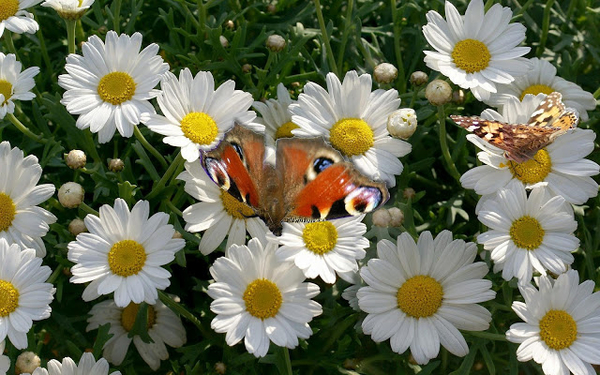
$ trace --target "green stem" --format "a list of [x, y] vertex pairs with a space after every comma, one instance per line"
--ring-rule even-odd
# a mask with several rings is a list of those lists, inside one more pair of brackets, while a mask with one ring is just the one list
[[17, 119], [12, 113], [8, 113], [6, 117], [7, 117], [10, 122], [19, 130], [25, 135], [35, 141], [40, 143], [45, 144], [49, 141], [42, 136], [43, 135], [38, 135], [34, 133], [30, 130]]
[[291, 375], [293, 375], [290, 357], [289, 350], [287, 347], [282, 347], [283, 353], [283, 357], [285, 362], [286, 370], [286, 374]]
[[470, 331], [466, 331], [465, 333], [471, 336], [493, 341], [502, 341], [506, 342], [507, 340], [505, 335], [504, 334], [500, 334], [485, 332]]
[[53, 284], [58, 277], [59, 275], [62, 271], [64, 267], [64, 266], [59, 264], [53, 272], [46, 282], [52, 284]]
[[199, 320], [183, 306], [175, 301], [163, 291], [158, 291], [160, 300], [168, 307], [173, 311], [179, 314], [188, 320], [195, 325], [205, 338], [211, 336], [204, 328]]
[[115, 0], [115, 7], [113, 23], [113, 28], [115, 32], [116, 32], [118, 36], [120, 33], [120, 12], [121, 8], [122, 0]]
[[77, 207], [88, 214], [93, 214], [91, 215], [99, 216], [99, 215], [98, 211], [95, 210], [88, 206], [86, 203], [83, 202]]
[[550, 22], [550, 18], [551, 10], [555, 0], [548, 0], [545, 6], [544, 10], [542, 26], [542, 34], [540, 39], [540, 43], [537, 49], [536, 54], [537, 57], [542, 57], [545, 47], [548, 36]]
[[513, 19], [514, 20], [523, 13], [525, 13], [528, 9], [534, 2], [536, 0], [528, 0], [524, 5], [519, 8], [517, 8], [513, 14], [512, 20]]
[[167, 163], [164, 158], [160, 153], [160, 152], [153, 147], [145, 138], [139, 129], [137, 125], [134, 125], [134, 133], [136, 138], [143, 146], [149, 152], [160, 162], [161, 166], [165, 169], [169, 168], [168, 167]]
[[339, 77], [339, 74], [331, 46], [329, 40], [329, 36], [327, 33], [326, 27], [321, 7], [320, 0], [314, 0], [316, 11], [322, 38], [325, 46], [326, 54], [328, 62], [330, 66], [331, 71]]
[[394, 47], [395, 54], [396, 60], [396, 64], [398, 71], [397, 86], [399, 93], [404, 93], [406, 90], [406, 79], [403, 62], [402, 53], [400, 45], [400, 37], [401, 33], [400, 26], [400, 22], [398, 18], [398, 10], [396, 7], [396, 0], [390, 0], [390, 4], [392, 13], [393, 25]]
[[[36, 33], [40, 44], [40, 48], [42, 53], [42, 57], [46, 66], [47, 71], [49, 77], [52, 77], [55, 73], [52, 69], [52, 65], [47, 49], [44, 36], [41, 28], [40, 27]], [[35, 16], [37, 20], [37, 15], [35, 15]]]
[[74, 20], [65, 20], [67, 32], [68, 42], [68, 53], [71, 54], [76, 52], [75, 32], [76, 28], [76, 21]]
[[340, 71], [342, 70], [342, 66], [344, 59], [345, 50], [350, 33], [350, 30], [352, 26], [352, 16], [353, 10], [354, 0], [348, 0], [347, 10], [345, 19], [343, 32], [341, 36], [342, 38], [340, 46], [338, 53], [337, 64], [338, 62], [337, 70]]
[[102, 159], [100, 157], [96, 148], [96, 145], [93, 139], [92, 132], [88, 129], [84, 129], [83, 131], [85, 139], [85, 141], [87, 144], [88, 153], [90, 153], [93, 159], [96, 163], [102, 163]]
[[12, 38], [12, 34], [9, 30], [5, 30], [4, 33], [4, 40], [6, 45], [9, 52], [15, 54], [17, 60], [19, 61], [21, 60], [15, 47], [14, 42]]
[[203, 40], [206, 36], [205, 37], [206, 19], [206, 10], [204, 5], [203, 0], [197, 0], [198, 18], [198, 34], [202, 39]]
[[595, 99], [599, 99], [600, 97], [600, 88], [598, 88], [593, 94], [593, 95]]
[[144, 199], [149, 200], [153, 198], [163, 191], [166, 184], [171, 175], [177, 170], [184, 159], [181, 155], [181, 152], [179, 152], [176, 157], [167, 170], [161, 179], [153, 187], [151, 191]]
[[443, 157], [447, 165], [449, 173], [460, 183], [460, 178], [461, 176], [455, 165], [448, 148], [447, 140], [446, 125], [446, 121], [444, 109], [443, 104], [438, 107], [438, 113], [439, 129], [438, 131], [439, 135], [439, 139]]

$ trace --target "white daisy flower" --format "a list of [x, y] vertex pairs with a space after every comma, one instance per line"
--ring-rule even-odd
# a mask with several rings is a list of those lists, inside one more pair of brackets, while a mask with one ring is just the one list
[[524, 322], [512, 324], [506, 335], [507, 340], [520, 344], [517, 350], [517, 359], [523, 362], [531, 360], [541, 364], [545, 375], [567, 375], [571, 372], [576, 375], [595, 375], [596, 371], [591, 364], [600, 364], [599, 338], [600, 326], [600, 292], [593, 293], [595, 286], [593, 281], [587, 280], [580, 284], [577, 271], [571, 270], [561, 275], [554, 281], [548, 276], [539, 277], [539, 290], [530, 284], [518, 285], [525, 302], [513, 302], [512, 308]]
[[9, 357], [4, 355], [5, 345], [5, 341], [3, 340], [1, 341], [0, 342], [0, 375], [6, 375], [10, 367], [10, 361]]
[[30, 67], [21, 72], [22, 66], [21, 62], [17, 61], [15, 54], [10, 54], [6, 55], [0, 52], [0, 119], [2, 119], [8, 114], [14, 113], [15, 105], [14, 100], [29, 101], [36, 97], [31, 91], [35, 86], [34, 77], [40, 72], [39, 67]]
[[182, 239], [172, 238], [175, 231], [172, 225], [168, 224], [169, 216], [161, 211], [149, 217], [149, 204], [146, 200], [137, 202], [130, 212], [126, 202], [118, 197], [114, 204], [114, 209], [106, 204], [99, 208], [99, 216], [88, 214], [83, 221], [89, 233], [81, 233], [68, 244], [68, 259], [76, 264], [71, 268], [72, 276], [70, 280], [73, 284], [91, 282], [86, 288], [82, 297], [86, 302], [113, 292], [116, 304], [121, 307], [126, 307], [130, 302], [154, 304], [158, 297], [157, 289], [163, 290], [170, 285], [170, 273], [161, 266], [173, 261], [175, 253], [183, 248], [186, 242]]
[[61, 102], [71, 114], [79, 115], [76, 124], [79, 129], [90, 128], [91, 133], [98, 133], [98, 142], [107, 143], [113, 136], [116, 128], [123, 137], [132, 137], [134, 125], [140, 122], [141, 114], [145, 112], [154, 113], [154, 108], [149, 100], [157, 96], [159, 91], [153, 90], [160, 80], [162, 75], [168, 70], [168, 66], [158, 54], [158, 45], [153, 43], [140, 52], [143, 36], [137, 32], [130, 36], [123, 34], [119, 36], [113, 31], [108, 31], [105, 44], [98, 36], [91, 36], [82, 47], [82, 56], [75, 54], [67, 55], [66, 73], [59, 76], [59, 85], [67, 91], [63, 95]]
[[151, 113], [145, 113], [141, 121], [153, 131], [166, 136], [162, 142], [175, 147], [180, 147], [183, 158], [189, 162], [197, 161], [201, 150], [208, 151], [216, 147], [223, 138], [224, 133], [233, 127], [234, 122], [245, 124], [252, 122], [256, 116], [254, 112], [248, 110], [252, 102], [251, 94], [235, 89], [234, 81], [228, 80], [215, 90], [214, 78], [210, 72], [198, 72], [194, 78], [189, 69], [185, 68], [180, 72], [179, 79], [169, 71], [161, 82], [162, 93], [156, 98], [164, 116]]
[[303, 272], [307, 278], [316, 278], [320, 276], [323, 281], [330, 284], [336, 282], [336, 272], [348, 282], [352, 281], [351, 275], [358, 271], [357, 260], [363, 259], [366, 254], [365, 248], [369, 247], [369, 240], [363, 236], [366, 232], [366, 225], [361, 222], [365, 215], [363, 215], [326, 221], [320, 221], [308, 223], [283, 223], [282, 235], [277, 239], [280, 245], [276, 252], [277, 257], [283, 261], [293, 261]]
[[508, 84], [514, 81], [516, 77], [524, 74], [530, 69], [530, 63], [521, 57], [530, 51], [530, 47], [517, 47], [525, 38], [526, 29], [522, 24], [516, 23], [509, 24], [513, 14], [510, 8], [495, 4], [484, 14], [484, 4], [482, 0], [471, 0], [463, 17], [461, 16], [456, 7], [446, 0], [445, 5], [446, 20], [436, 11], [431, 10], [426, 15], [428, 22], [423, 28], [424, 35], [428, 42], [436, 51], [423, 51], [426, 55], [424, 60], [428, 67], [440, 72], [456, 84], [465, 89], [470, 89], [476, 98], [481, 101], [489, 99], [490, 93], [496, 93], [498, 84]]
[[481, 262], [473, 263], [477, 253], [476, 244], [452, 239], [452, 232], [442, 231], [434, 240], [430, 232], [422, 232], [417, 243], [406, 231], [397, 238], [397, 245], [387, 240], [381, 240], [377, 247], [378, 258], [369, 260], [367, 266], [361, 268], [361, 276], [368, 286], [361, 288], [357, 294], [360, 308], [368, 314], [362, 325], [364, 333], [370, 335], [376, 343], [389, 339], [393, 352], [403, 353], [410, 347], [413, 358], [421, 365], [438, 356], [440, 344], [454, 355], [465, 356], [469, 351], [466, 341], [458, 330], [480, 331], [488, 329], [491, 318], [490, 312], [476, 303], [492, 300], [495, 296], [491, 281], [482, 279], [488, 272], [487, 264]]
[[45, 0], [41, 5], [41, 6], [53, 8], [59, 15], [61, 18], [69, 20], [76, 20], [81, 18], [85, 13], [93, 4], [95, 0]]
[[268, 229], [264, 222], [257, 217], [251, 217], [256, 214], [249, 206], [239, 201], [227, 192], [219, 188], [206, 172], [200, 163], [191, 163], [185, 162], [186, 171], [182, 172], [177, 178], [185, 182], [184, 190], [200, 202], [194, 204], [183, 210], [183, 217], [186, 222], [185, 230], [192, 233], [204, 231], [199, 246], [201, 253], [205, 255], [209, 254], [215, 250], [228, 235], [226, 250], [233, 244], [242, 245], [246, 243], [246, 231], [253, 238], [258, 238], [265, 244]]
[[259, 239], [252, 239], [247, 246], [234, 245], [229, 248], [226, 256], [218, 258], [209, 270], [215, 281], [208, 286], [208, 295], [215, 300], [211, 304], [211, 309], [217, 316], [211, 321], [211, 328], [220, 333], [226, 333], [225, 339], [228, 345], [233, 346], [243, 339], [248, 352], [260, 358], [266, 355], [271, 341], [276, 345], [293, 349], [298, 345], [298, 338], [307, 339], [313, 332], [308, 324], [314, 317], [322, 313], [321, 305], [311, 299], [319, 293], [319, 288], [316, 284], [304, 282], [304, 274], [291, 262], [280, 262], [275, 255], [275, 244], [271, 243], [264, 248]]
[[[484, 151], [478, 153], [477, 157], [485, 165], [478, 166], [466, 172], [460, 179], [462, 186], [469, 189], [474, 189], [477, 194], [482, 195], [491, 194], [504, 187], [513, 179], [520, 181], [526, 188], [533, 188], [539, 183], [546, 185], [554, 195], [561, 195], [568, 203], [577, 204], [582, 204], [598, 194], [598, 184], [590, 177], [600, 173], [600, 166], [594, 162], [583, 158], [594, 150], [594, 142], [596, 135], [593, 130], [576, 128], [556, 138], [553, 143], [541, 150], [531, 159], [520, 164], [505, 158], [504, 151], [492, 145], [473, 134], [467, 135], [467, 139]], [[514, 124], [526, 122], [546, 95], [540, 94], [536, 96], [526, 95], [522, 102], [513, 97], [509, 98], [502, 111], [502, 115], [490, 109], [483, 111], [481, 117]]]
[[39, 29], [39, 25], [34, 19], [33, 14], [26, 11], [25, 9], [32, 7], [40, 3], [43, 0], [13, 0], [9, 1], [5, 1], [2, 5], [2, 13], [0, 23], [0, 36], [2, 36], [5, 29], [18, 34], [26, 33], [33, 34]]
[[[48, 370], [39, 367], [34, 371], [32, 375], [108, 375], [109, 371], [109, 365], [106, 359], [102, 358], [96, 362], [93, 354], [89, 352], [82, 353], [82, 355], [78, 365], [69, 357], [63, 358], [62, 363], [53, 359], [48, 362]], [[121, 371], [115, 371], [109, 374], [112, 375], [121, 375]]]
[[38, 257], [45, 257], [46, 249], [41, 237], [45, 236], [49, 230], [49, 224], [56, 222], [56, 217], [48, 211], [37, 206], [48, 199], [54, 194], [55, 188], [52, 184], [37, 185], [42, 173], [42, 169], [36, 156], [32, 155], [24, 157], [23, 151], [16, 147], [11, 149], [8, 141], [0, 142], [0, 194], [0, 238], [6, 239], [8, 243], [16, 243], [22, 248], [34, 248]]
[[131, 303], [125, 308], [118, 307], [113, 300], [106, 300], [93, 306], [89, 314], [87, 331], [96, 329], [105, 324], [110, 323], [109, 334], [113, 335], [103, 346], [103, 356], [111, 363], [118, 366], [123, 362], [132, 341], [141, 356], [154, 372], [159, 369], [161, 360], [168, 360], [169, 354], [165, 344], [175, 348], [181, 347], [186, 341], [186, 332], [179, 317], [160, 301], [153, 305], [147, 305], [147, 331], [153, 343], [145, 343], [139, 335], [129, 337], [129, 333], [134, 325], [140, 305]]
[[404, 156], [411, 151], [411, 145], [404, 141], [392, 138], [387, 129], [387, 117], [399, 107], [400, 99], [396, 90], [387, 90], [378, 89], [371, 92], [372, 82], [370, 74], [364, 74], [359, 77], [356, 71], [348, 71], [342, 84], [334, 73], [329, 73], [326, 77], [328, 91], [315, 83], [309, 82], [304, 88], [304, 93], [300, 94], [297, 102], [289, 105], [293, 123], [300, 127], [291, 131], [295, 135], [303, 137], [323, 136], [344, 156], [349, 158], [363, 174], [374, 180], [385, 181], [390, 188], [396, 185], [395, 175], [402, 173], [403, 166], [398, 157]]
[[35, 256], [35, 251], [31, 249], [21, 249], [18, 244], [9, 245], [5, 238], [0, 238], [0, 342], [8, 338], [17, 349], [24, 349], [28, 346], [27, 341], [27, 333], [32, 328], [33, 320], [42, 320], [50, 317], [51, 309], [49, 305], [52, 301], [55, 290], [51, 284], [45, 282], [51, 274], [51, 269], [47, 266], [42, 266], [42, 259]]
[[562, 95], [562, 100], [566, 106], [576, 109], [579, 113], [582, 121], [587, 121], [589, 117], [586, 110], [593, 110], [596, 106], [596, 101], [592, 94], [583, 90], [581, 87], [560, 77], [556, 76], [557, 70], [550, 62], [536, 58], [529, 59], [533, 67], [526, 74], [515, 79], [515, 81], [509, 84], [499, 84], [497, 87], [497, 93], [492, 93], [489, 99], [484, 102], [489, 105], [494, 106], [501, 110], [508, 97], [513, 96], [523, 100], [526, 94], [536, 95], [542, 93], [547, 95], [553, 92], [560, 92]]
[[265, 132], [266, 140], [268, 145], [274, 145], [275, 141], [280, 138], [288, 138], [293, 137], [292, 130], [299, 128], [292, 121], [291, 114], [288, 108], [291, 104], [297, 102], [292, 100], [288, 91], [281, 82], [277, 87], [277, 99], [269, 99], [265, 102], [257, 101], [253, 102], [253, 107], [261, 114], [265, 127]]
[[494, 272], [502, 271], [502, 277], [508, 281], [515, 277], [522, 283], [530, 283], [534, 269], [545, 276], [547, 270], [555, 274], [563, 274], [574, 260], [572, 252], [578, 249], [579, 240], [573, 233], [577, 227], [572, 210], [566, 210], [563, 197], [550, 195], [544, 187], [533, 188], [528, 198], [524, 186], [517, 181], [512, 181], [505, 189], [501, 189], [494, 198], [487, 199], [480, 207], [477, 218], [490, 229], [477, 237], [478, 243], [483, 244], [485, 250], [491, 251], [491, 257], [494, 262]]

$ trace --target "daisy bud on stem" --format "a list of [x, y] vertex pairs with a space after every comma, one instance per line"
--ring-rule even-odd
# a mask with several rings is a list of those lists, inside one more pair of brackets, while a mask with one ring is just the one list
[[440, 106], [445, 104], [449, 102], [452, 98], [452, 89], [450, 85], [446, 82], [442, 80], [436, 79], [428, 84], [425, 91], [425, 95], [431, 104], [435, 106]]
[[286, 42], [284, 38], [278, 35], [270, 35], [267, 39], [266, 43], [266, 47], [271, 51], [274, 52], [278, 52], [282, 51], [285, 47], [286, 46]]
[[39, 356], [35, 352], [27, 351], [20, 354], [17, 358], [15, 365], [15, 370], [17, 374], [26, 373], [30, 373], [30, 374], [34, 372], [36, 368], [40, 367], [41, 363]]
[[62, 206], [66, 208], [74, 208], [79, 206], [83, 202], [84, 196], [84, 191], [83, 187], [79, 184], [74, 182], [67, 182], [61, 186], [58, 192], [58, 199]]
[[410, 77], [410, 81], [413, 86], [421, 86], [427, 83], [428, 81], [428, 76], [425, 72], [421, 71], [416, 71], [412, 73]]
[[110, 159], [108, 165], [109, 170], [113, 172], [119, 172], [123, 170], [124, 168], [124, 163], [121, 159], [117, 158], [115, 159]]
[[416, 113], [413, 109], [409, 108], [403, 108], [393, 112], [388, 116], [387, 127], [388, 131], [392, 137], [398, 138], [406, 140], [416, 131], [417, 123], [417, 118]]
[[65, 156], [65, 161], [68, 167], [72, 169], [77, 169], [82, 168], [85, 166], [86, 162], [86, 155], [83, 151], [79, 150], [72, 150], [66, 155]]
[[373, 76], [376, 82], [386, 84], [393, 82], [398, 76], [398, 69], [394, 65], [387, 63], [383, 63], [378, 65], [374, 68]]
[[227, 38], [225, 36], [221, 35], [220, 37], [219, 35], [219, 40], [223, 48], [225, 48], [229, 47], [229, 43]]
[[87, 229], [83, 220], [78, 218], [75, 218], [69, 223], [68, 228], [69, 232], [74, 236], [76, 236], [81, 233], [87, 231]]

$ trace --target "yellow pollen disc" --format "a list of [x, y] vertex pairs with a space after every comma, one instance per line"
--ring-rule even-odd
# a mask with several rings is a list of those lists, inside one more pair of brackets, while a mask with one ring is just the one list
[[[139, 309], [140, 305], [135, 303], [131, 302], [128, 306], [124, 308], [121, 314], [121, 323], [124, 329], [128, 332], [133, 328]], [[152, 305], [148, 305], [147, 312], [147, 329], [152, 328], [156, 321], [156, 313]]]
[[16, 14], [19, 9], [20, 4], [18, 0], [2, 0], [4, 1], [0, 1], [0, 21], [3, 21]]
[[275, 139], [286, 138], [290, 138], [294, 136], [292, 132], [292, 130], [299, 128], [299, 126], [294, 123], [290, 121], [281, 125], [277, 130], [275, 134]]
[[569, 347], [577, 338], [577, 324], [570, 314], [562, 310], [551, 310], [539, 321], [540, 335], [541, 339], [551, 348], [555, 350], [561, 350]]
[[1, 105], [2, 105], [6, 104], [11, 97], [13, 92], [13, 90], [12, 92], [13, 87], [11, 83], [5, 80], [0, 80], [0, 92], [4, 97], [4, 102], [0, 104]]
[[305, 246], [311, 251], [318, 255], [323, 255], [334, 249], [338, 238], [338, 233], [335, 225], [328, 221], [321, 221], [306, 224], [302, 235]]
[[400, 309], [409, 316], [415, 318], [422, 318], [431, 316], [441, 307], [443, 296], [443, 288], [439, 282], [430, 276], [424, 275], [418, 275], [409, 279], [398, 289], [397, 296], [397, 304]]
[[16, 209], [15, 205], [10, 197], [4, 193], [0, 193], [0, 232], [5, 231], [10, 227], [15, 217], [16, 213]]
[[114, 105], [118, 105], [130, 100], [131, 100], [135, 93], [136, 87], [136, 83], [130, 75], [124, 72], [113, 72], [103, 76], [98, 85], [97, 91], [101, 99], [106, 102], [110, 103]]
[[146, 259], [146, 253], [144, 247], [134, 240], [123, 240], [114, 244], [108, 254], [108, 261], [111, 271], [115, 274], [124, 277], [126, 277], [138, 274], [144, 267]]
[[0, 280], [0, 317], [5, 317], [11, 314], [19, 305], [19, 292], [9, 281]]
[[202, 112], [191, 112], [184, 117], [181, 122], [181, 129], [185, 136], [193, 142], [200, 145], [209, 145], [214, 142], [218, 134], [218, 128], [216, 123], [211, 116]]
[[485, 70], [488, 66], [491, 59], [491, 55], [486, 45], [478, 40], [470, 39], [467, 39], [457, 42], [451, 54], [453, 61], [457, 67], [469, 73], [473, 73]]
[[511, 160], [508, 161], [509, 168], [513, 176], [522, 182], [532, 184], [543, 181], [551, 171], [552, 163], [551, 157], [545, 149], [542, 149], [537, 152], [533, 158], [522, 163], [517, 163]]
[[256, 279], [248, 285], [243, 295], [243, 299], [245, 302], [246, 310], [253, 316], [261, 319], [262, 320], [276, 316], [282, 304], [282, 296], [280, 291], [276, 284], [269, 280], [265, 279]]
[[557, 91], [547, 85], [537, 84], [536, 85], [532, 85], [528, 87], [521, 93], [520, 100], [522, 101], [524, 98], [526, 94], [531, 94], [535, 96], [536, 95], [542, 93], [548, 95], [555, 91]]
[[246, 219], [252, 217], [256, 215], [255, 211], [248, 205], [238, 200], [226, 191], [222, 191], [220, 196], [225, 210], [229, 215], [235, 218], [240, 219]]
[[520, 248], [530, 250], [537, 249], [543, 242], [545, 232], [538, 220], [529, 216], [523, 216], [512, 223], [509, 233], [512, 240], [515, 245]]
[[332, 146], [346, 156], [351, 156], [362, 155], [374, 145], [374, 132], [364, 120], [356, 118], [344, 118], [335, 123], [330, 130], [330, 141]]

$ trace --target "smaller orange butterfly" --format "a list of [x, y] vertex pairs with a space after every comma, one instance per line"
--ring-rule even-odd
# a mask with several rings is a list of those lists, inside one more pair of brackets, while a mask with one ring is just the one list
[[505, 151], [505, 157], [518, 163], [524, 162], [530, 159], [541, 149], [547, 146], [568, 130], [576, 127], [579, 121], [579, 116], [577, 110], [570, 108], [565, 108], [561, 93], [553, 92], [544, 99], [533, 113], [526, 124], [512, 124], [486, 119], [476, 116], [464, 116], [450, 115], [451, 119], [460, 126], [472, 132], [489, 143]]

